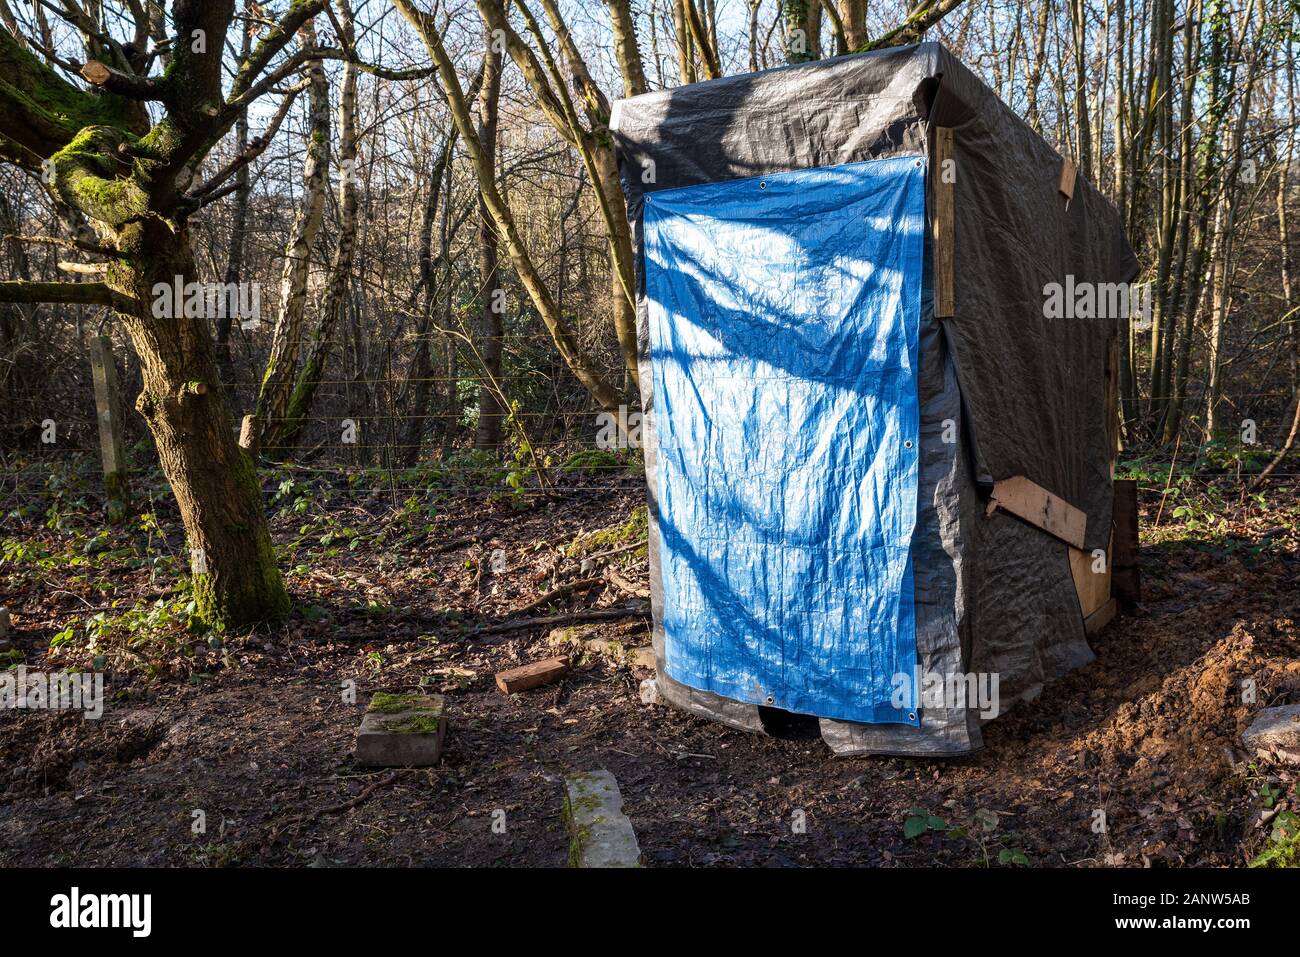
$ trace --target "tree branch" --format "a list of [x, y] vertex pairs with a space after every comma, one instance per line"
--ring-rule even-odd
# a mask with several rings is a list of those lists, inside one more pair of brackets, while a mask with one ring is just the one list
[[[429, 67], [398, 70], [381, 67], [352, 58], [344, 48], [313, 46], [295, 52], [260, 80], [245, 89], [237, 96], [232, 95], [224, 107], [228, 111], [237, 111], [271, 90], [297, 71], [305, 64], [314, 60], [338, 60], [352, 63], [361, 71], [389, 81], [400, 81], [430, 78], [438, 72], [435, 67]], [[436, 90], [445, 99], [441, 86]]]
[[204, 183], [190, 192], [188, 199], [201, 200], [220, 187], [231, 177], [262, 154], [274, 138], [299, 93], [308, 87], [308, 81], [304, 80], [286, 92], [277, 109], [264, 131], [250, 142], [247, 149]]
[[14, 234], [10, 234], [3, 237], [3, 241], [13, 241], [56, 246], [79, 249], [94, 254], [109, 257], [115, 257], [119, 254], [117, 250], [83, 240], [73, 238], [69, 239], [57, 237], [35, 236], [26, 236]]
[[145, 76], [131, 75], [110, 67], [97, 60], [92, 60], [81, 68], [80, 75], [90, 83], [111, 93], [142, 101], [159, 101], [164, 99], [166, 87]]
[[133, 312], [137, 304], [136, 300], [119, 292], [103, 282], [35, 282], [18, 280], [0, 282], [0, 302], [36, 304], [45, 303], [96, 305], [108, 306], [118, 311]]
[[927, 30], [936, 24], [964, 1], [962, 0], [928, 0], [919, 7], [898, 26], [875, 39], [867, 42], [854, 52], [868, 52], [886, 47], [903, 45], [918, 42]]

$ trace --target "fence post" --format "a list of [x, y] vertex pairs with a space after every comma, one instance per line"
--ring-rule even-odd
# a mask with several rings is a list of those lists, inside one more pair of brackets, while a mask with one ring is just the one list
[[111, 519], [116, 520], [125, 514], [130, 500], [130, 491], [122, 430], [122, 418], [111, 341], [108, 336], [91, 336], [88, 342], [93, 378], [103, 473], [108, 512]]
[[242, 418], [240, 434], [238, 441], [239, 446], [248, 452], [251, 457], [256, 458], [258, 450], [258, 417], [254, 415], [247, 415]]

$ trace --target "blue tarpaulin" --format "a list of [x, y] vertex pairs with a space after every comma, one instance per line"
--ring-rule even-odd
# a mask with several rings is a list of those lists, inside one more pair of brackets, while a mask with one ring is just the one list
[[896, 675], [911, 677], [917, 660], [910, 545], [917, 511], [919, 420], [917, 372], [925, 213], [925, 160], [901, 157], [650, 192], [644, 198], [644, 262], [658, 449], [657, 500], [666, 670], [680, 683], [735, 699], [818, 716], [864, 722], [918, 724], [910, 686], [898, 698]]

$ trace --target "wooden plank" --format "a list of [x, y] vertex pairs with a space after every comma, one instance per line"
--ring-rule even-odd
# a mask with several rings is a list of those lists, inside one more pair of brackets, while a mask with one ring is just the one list
[[1114, 599], [1110, 599], [1100, 608], [1084, 619], [1085, 633], [1091, 637], [1104, 629], [1114, 618], [1117, 612], [1117, 603]]
[[932, 198], [933, 204], [931, 220], [933, 257], [934, 262], [933, 291], [934, 314], [938, 319], [954, 316], [954, 198], [955, 156], [953, 144], [953, 130], [949, 127], [935, 127], [934, 160], [931, 169]]
[[509, 694], [523, 691], [560, 680], [568, 672], [568, 657], [554, 657], [535, 662], [498, 673], [495, 677], [496, 686], [502, 693]]
[[1075, 165], [1069, 158], [1063, 157], [1058, 186], [1058, 191], [1066, 198], [1067, 204], [1072, 199], [1076, 184], [1077, 172]]
[[1071, 546], [1069, 552], [1072, 574], [1082, 614], [1086, 619], [1111, 599], [1111, 570], [1110, 555], [1105, 556], [1103, 570], [1099, 572], [1094, 569], [1098, 559], [1091, 553]]
[[115, 364], [113, 359], [111, 340], [106, 336], [91, 336], [87, 342], [91, 362], [105, 490], [112, 510], [124, 510], [130, 496]]
[[995, 482], [993, 493], [988, 505], [987, 514], [1000, 508], [1034, 525], [1081, 550], [1084, 546], [1087, 517], [1085, 513], [1023, 476], [1015, 476]]
[[1115, 597], [1129, 607], [1141, 602], [1141, 581], [1139, 561], [1139, 523], [1137, 495], [1137, 484], [1135, 480], [1115, 480], [1112, 516], [1112, 591]]

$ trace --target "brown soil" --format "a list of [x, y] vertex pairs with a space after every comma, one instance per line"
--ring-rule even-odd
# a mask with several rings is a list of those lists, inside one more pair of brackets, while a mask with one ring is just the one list
[[[1269, 771], [1286, 792], [1295, 780], [1250, 764], [1239, 737], [1259, 706], [1300, 700], [1300, 569], [1295, 512], [1242, 507], [1209, 538], [1169, 524], [1144, 537], [1145, 604], [1094, 639], [1098, 660], [985, 728], [986, 749], [962, 760], [833, 759], [817, 736], [798, 729], [782, 739], [748, 735], [638, 700], [638, 682], [650, 673], [600, 655], [579, 656], [565, 681], [508, 698], [492, 686], [495, 671], [554, 653], [545, 627], [473, 636], [559, 584], [598, 573], [556, 552], [580, 534], [620, 521], [642, 500], [635, 478], [575, 488], [519, 511], [474, 494], [446, 504], [426, 536], [372, 538], [390, 519], [356, 505], [329, 505], [338, 520], [367, 530], [354, 549], [315, 550], [290, 579], [299, 611], [285, 627], [230, 639], [218, 650], [176, 628], [172, 641], [108, 654], [109, 699], [101, 722], [66, 713], [0, 713], [0, 863], [7, 865], [566, 865], [567, 850], [561, 815], [562, 777], [572, 771], [606, 768], [616, 774], [648, 865], [980, 865], [1003, 849], [1020, 849], [1032, 865], [1242, 865], [1261, 845], [1259, 786]], [[58, 568], [0, 578], [0, 601], [13, 611], [17, 644], [30, 668], [89, 663], [91, 652], [74, 644], [48, 653], [51, 638], [91, 606], [158, 592], [144, 568], [112, 563], [113, 591], [91, 591], [84, 569]], [[350, 748], [370, 692], [422, 688], [444, 693], [450, 726], [441, 767], [376, 772], [354, 766]], [[930, 833], [908, 840], [902, 826], [911, 808], [966, 826], [982, 808], [997, 814], [997, 828], [982, 839]], [[637, 600], [610, 583], [566, 596], [546, 614]], [[648, 642], [644, 617], [590, 626], [589, 634], [634, 645]], [[644, 559], [628, 551], [612, 558], [625, 578], [644, 583]], [[61, 548], [62, 536], [33, 523], [5, 531]], [[288, 543], [303, 518], [289, 515], [276, 521], [277, 541]], [[1254, 679], [1258, 704], [1241, 704], [1243, 679]], [[490, 555], [505, 549], [507, 572], [493, 576]], [[345, 702], [341, 685], [356, 682], [356, 704]], [[206, 833], [193, 833], [195, 810], [206, 814]], [[1094, 830], [1098, 809], [1106, 812], [1106, 834]]]

